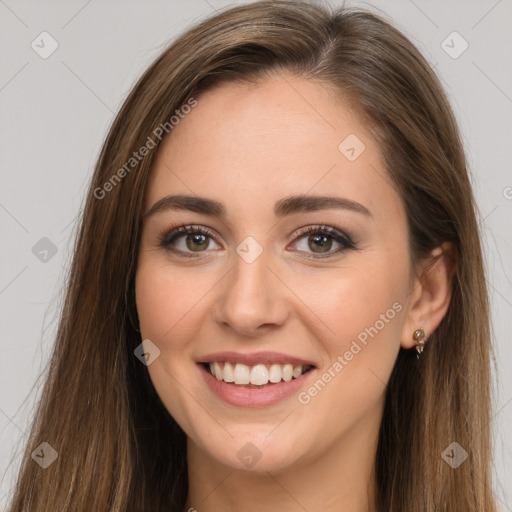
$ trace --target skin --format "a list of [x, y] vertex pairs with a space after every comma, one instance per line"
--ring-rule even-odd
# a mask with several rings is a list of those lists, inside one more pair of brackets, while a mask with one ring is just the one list
[[[429, 336], [445, 315], [451, 295], [449, 262], [442, 256], [430, 272], [423, 261], [412, 266], [407, 241], [408, 231], [403, 203], [386, 174], [377, 144], [346, 100], [336, 99], [317, 83], [289, 75], [275, 74], [254, 85], [223, 84], [199, 97], [197, 106], [174, 129], [160, 146], [146, 190], [145, 211], [171, 192], [203, 196], [222, 202], [228, 212], [225, 219], [184, 210], [166, 210], [145, 218], [136, 279], [136, 297], [142, 340], [151, 339], [161, 353], [147, 369], [160, 399], [188, 436], [189, 494], [185, 510], [212, 511], [333, 511], [358, 512], [374, 510], [372, 472], [387, 383], [400, 347], [414, 348], [412, 333], [421, 326]], [[207, 387], [194, 361], [204, 355], [224, 349], [249, 353], [269, 349], [314, 361], [318, 379], [367, 327], [373, 326], [396, 302], [402, 307], [368, 342], [307, 405], [300, 403], [295, 395], [272, 406], [251, 408], [231, 406], [217, 398]], [[297, 213], [277, 220], [272, 212], [275, 201], [297, 194], [338, 196], [363, 204], [372, 216], [348, 210], [330, 209]], [[217, 236], [195, 251], [186, 244], [186, 233], [173, 244], [194, 257], [173, 255], [160, 246], [161, 233], [183, 224], [207, 225]], [[297, 239], [293, 234], [301, 227], [326, 224], [354, 237], [356, 249], [345, 249], [332, 238], [317, 251], [306, 234]], [[350, 134], [355, 134], [367, 146], [355, 161], [349, 161], [337, 147]], [[247, 236], [252, 236], [261, 246], [263, 253], [249, 265], [235, 250]], [[262, 456], [252, 468], [246, 467], [236, 455], [250, 441]], [[331, 258], [318, 258], [320, 251], [331, 253]]]

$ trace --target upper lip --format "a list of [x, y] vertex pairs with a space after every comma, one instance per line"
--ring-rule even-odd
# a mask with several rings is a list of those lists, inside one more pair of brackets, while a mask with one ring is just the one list
[[218, 352], [207, 355], [198, 359], [197, 363], [228, 362], [232, 364], [241, 363], [249, 366], [253, 366], [257, 364], [263, 364], [267, 365], [276, 364], [285, 364], [289, 363], [295, 366], [316, 366], [313, 362], [294, 356], [276, 352], [266, 351], [251, 353], [244, 353], [229, 351], [222, 352]]

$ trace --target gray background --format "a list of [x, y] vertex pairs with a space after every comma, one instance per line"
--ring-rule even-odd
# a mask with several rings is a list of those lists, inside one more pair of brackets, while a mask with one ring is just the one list
[[[80, 0], [52, 2], [0, 0], [0, 42], [2, 46], [0, 84], [0, 155], [2, 182], [0, 193], [1, 248], [0, 303], [2, 334], [0, 341], [0, 511], [8, 499], [21, 448], [39, 391], [37, 379], [50, 353], [76, 226], [75, 221], [107, 128], [135, 80], [172, 39], [190, 25], [224, 7], [238, 3], [215, 0], [159, 1], [116, 1]], [[387, 15], [416, 44], [436, 70], [448, 92], [461, 127], [478, 202], [486, 254], [498, 369], [492, 429], [496, 436], [495, 451], [496, 491], [502, 511], [512, 511], [512, 345], [510, 341], [512, 307], [510, 222], [512, 207], [512, 176], [509, 165], [512, 160], [512, 1], [502, 0], [463, 1], [377, 0], [370, 2], [346, 1], [346, 5], [362, 5]], [[58, 49], [45, 60], [30, 45], [45, 30], [58, 42]], [[457, 58], [451, 58], [443, 41], [456, 30], [470, 47]], [[446, 42], [452, 53], [461, 51], [464, 40], [451, 37]], [[57, 251], [46, 254], [36, 251], [46, 236]]]

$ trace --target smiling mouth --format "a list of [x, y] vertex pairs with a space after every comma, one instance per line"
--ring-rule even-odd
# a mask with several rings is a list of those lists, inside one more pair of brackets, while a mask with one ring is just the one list
[[258, 364], [251, 366], [240, 363], [233, 364], [228, 362], [214, 362], [210, 363], [201, 363], [208, 373], [218, 380], [234, 386], [252, 389], [259, 389], [284, 382], [289, 382], [293, 380], [298, 379], [315, 367], [309, 365], [305, 366], [288, 364], [274, 364], [270, 365]]

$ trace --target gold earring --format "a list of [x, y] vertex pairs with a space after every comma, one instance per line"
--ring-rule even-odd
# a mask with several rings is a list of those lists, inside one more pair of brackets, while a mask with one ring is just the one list
[[417, 354], [416, 356], [418, 360], [420, 356], [424, 349], [425, 339], [425, 333], [423, 328], [420, 328], [415, 331], [413, 335], [413, 339], [417, 342], [416, 348]]

